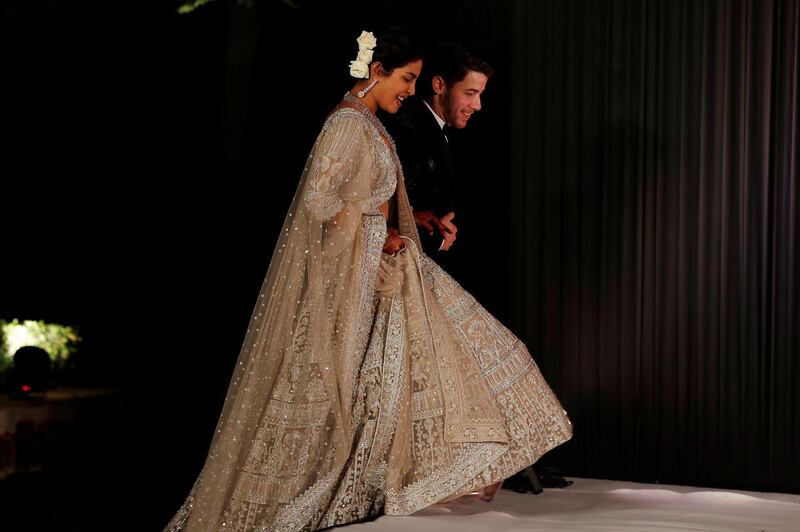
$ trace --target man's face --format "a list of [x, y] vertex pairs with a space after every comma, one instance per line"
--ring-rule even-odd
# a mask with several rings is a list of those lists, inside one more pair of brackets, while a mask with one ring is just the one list
[[444, 96], [444, 117], [447, 124], [458, 129], [465, 128], [471, 115], [481, 109], [481, 95], [485, 90], [488, 79], [485, 74], [475, 71], [469, 71], [463, 80], [456, 83], [451, 87], [446, 87]]

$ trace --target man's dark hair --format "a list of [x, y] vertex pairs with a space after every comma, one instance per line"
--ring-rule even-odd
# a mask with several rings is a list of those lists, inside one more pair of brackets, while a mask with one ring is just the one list
[[494, 74], [494, 69], [483, 59], [464, 50], [461, 45], [450, 42], [438, 44], [423, 56], [422, 74], [416, 85], [418, 94], [423, 98], [427, 98], [433, 95], [432, 82], [433, 77], [438, 76], [442, 77], [448, 87], [463, 80], [470, 71], [476, 71], [490, 77]]

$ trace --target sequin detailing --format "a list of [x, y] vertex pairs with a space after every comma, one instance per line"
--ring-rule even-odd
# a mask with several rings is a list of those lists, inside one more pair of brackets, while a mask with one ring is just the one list
[[[329, 115], [311, 153], [294, 203], [287, 218], [249, 327], [209, 457], [189, 497], [168, 526], [168, 531], [300, 531], [335, 526], [383, 513], [399, 515], [412, 513], [440, 500], [492, 484], [535, 462], [543, 454], [572, 436], [569, 420], [522, 343], [421, 251], [394, 144], [376, 117], [356, 99], [345, 96], [347, 104]], [[391, 257], [381, 253], [388, 228], [378, 208], [396, 193], [399, 230], [406, 240], [406, 250]]]
[[317, 154], [313, 161], [304, 197], [306, 206], [318, 219], [328, 220], [338, 213], [350, 202], [359, 213], [375, 213], [378, 207], [389, 199], [394, 192], [397, 181], [397, 168], [391, 151], [382, 138], [386, 130], [378, 130], [365, 114], [351, 108], [345, 107], [337, 110], [328, 117], [315, 146]]

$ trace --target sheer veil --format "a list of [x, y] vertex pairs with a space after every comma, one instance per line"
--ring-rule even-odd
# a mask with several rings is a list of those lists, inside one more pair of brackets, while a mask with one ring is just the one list
[[[263, 417], [279, 422], [297, 416], [317, 416], [324, 446], [312, 454], [312, 467], [305, 467], [305, 489], [327, 475], [334, 475], [350, 454], [352, 382], [357, 376], [359, 360], [336, 354], [364, 352], [367, 331], [358, 331], [358, 325], [370, 311], [374, 290], [374, 282], [386, 230], [385, 218], [376, 212], [376, 190], [372, 190], [373, 180], [362, 170], [372, 165], [373, 152], [363, 118], [354, 108], [342, 107], [329, 116], [310, 153], [276, 245], [248, 326], [206, 462], [186, 502], [167, 528], [171, 530], [207, 529], [222, 526], [227, 503], [242, 479], [238, 479], [252, 445], [268, 445], [261, 431]], [[398, 215], [402, 233], [420, 245], [405, 190], [398, 186]], [[293, 405], [270, 399], [286, 381], [292, 388], [288, 393], [306, 389], [303, 412], [293, 411]], [[319, 384], [330, 393], [317, 397], [307, 396]], [[295, 367], [311, 364], [313, 371], [294, 371]], [[276, 494], [262, 493], [265, 500]], [[331, 456], [328, 445], [336, 450]]]

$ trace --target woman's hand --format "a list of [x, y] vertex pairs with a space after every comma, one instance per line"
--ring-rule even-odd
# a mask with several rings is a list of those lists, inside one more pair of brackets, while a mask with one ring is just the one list
[[398, 230], [394, 228], [389, 227], [387, 230], [387, 235], [383, 249], [383, 253], [394, 254], [400, 251], [405, 248], [405, 244], [403, 239], [401, 238]]

